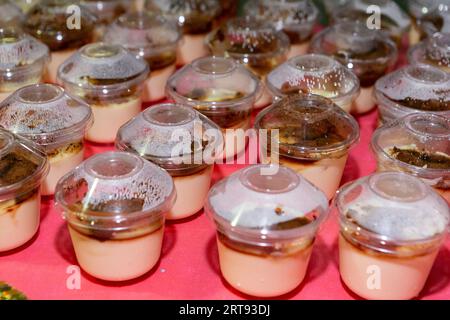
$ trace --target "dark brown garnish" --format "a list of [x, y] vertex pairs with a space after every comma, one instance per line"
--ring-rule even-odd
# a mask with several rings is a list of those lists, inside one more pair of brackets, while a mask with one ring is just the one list
[[0, 159], [0, 187], [7, 186], [19, 182], [32, 175], [37, 171], [38, 165], [19, 153], [11, 152], [5, 156]]
[[47, 152], [47, 155], [50, 159], [55, 157], [60, 154], [73, 154], [77, 153], [82, 150], [83, 146], [83, 142], [80, 141], [78, 142], [71, 143], [62, 147], [55, 149], [51, 151]]
[[[415, 99], [410, 97], [408, 97], [402, 100], [392, 100], [395, 102], [403, 106], [414, 109], [418, 110], [427, 111], [449, 111], [450, 109], [450, 100], [445, 101], [436, 99], [424, 100]], [[450, 90], [448, 90], [449, 95], [450, 94]]]
[[176, 53], [174, 52], [170, 52], [170, 51], [164, 53], [146, 58], [147, 63], [149, 64], [150, 68], [152, 71], [164, 68], [173, 64], [176, 62]]
[[272, 230], [287, 230], [296, 228], [304, 226], [312, 222], [309, 218], [305, 217], [300, 217], [287, 221], [278, 223], [270, 226], [271, 231]]
[[391, 156], [398, 160], [411, 165], [420, 167], [424, 167], [432, 169], [450, 169], [450, 156], [442, 154], [434, 153], [430, 153], [425, 151], [421, 151], [416, 149], [407, 149], [403, 148], [393, 147], [390, 151]]

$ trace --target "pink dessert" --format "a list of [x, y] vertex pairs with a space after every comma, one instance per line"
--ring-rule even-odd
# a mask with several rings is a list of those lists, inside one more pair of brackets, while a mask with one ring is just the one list
[[57, 181], [65, 174], [82, 162], [84, 154], [84, 136], [92, 121], [92, 112], [88, 105], [76, 98], [66, 93], [61, 87], [51, 84], [38, 84], [25, 87], [17, 91], [0, 104], [0, 126], [29, 139], [41, 146], [47, 155], [51, 169], [42, 185], [42, 195], [53, 195]]
[[91, 106], [95, 121], [87, 133], [87, 140], [99, 143], [113, 143], [118, 130], [122, 125], [135, 116], [141, 111], [143, 84], [149, 73], [149, 67], [143, 59], [138, 59], [135, 55], [118, 44], [94, 43], [85, 46], [60, 66], [58, 76], [59, 80], [69, 92], [81, 98]]
[[336, 205], [339, 215], [341, 229], [339, 237], [340, 272], [342, 280], [354, 292], [365, 299], [377, 299], [396, 300], [411, 299], [419, 295], [426, 281], [442, 243], [445, 238], [450, 216], [449, 206], [434, 190], [415, 177], [403, 173], [385, 172], [362, 178], [340, 189], [336, 199]]
[[177, 194], [177, 198], [173, 207], [167, 215], [167, 219], [173, 220], [182, 219], [193, 215], [202, 209], [210, 186], [216, 154], [221, 154], [222, 148], [222, 133], [219, 127], [203, 115], [187, 106], [174, 104], [158, 104], [144, 111], [120, 129], [116, 141], [116, 147], [120, 150], [135, 153], [163, 168], [172, 176]]
[[[300, 285], [305, 276], [318, 227], [325, 219], [328, 213], [328, 202], [324, 194], [291, 169], [282, 166], [268, 165], [254, 165], [241, 170], [216, 184], [209, 193], [205, 209], [216, 225], [220, 267], [224, 278], [234, 288], [246, 294], [258, 297], [273, 297], [288, 293]], [[234, 201], [239, 198], [239, 202]]]
[[3, 129], [0, 129], [0, 243], [0, 252], [11, 250], [19, 247], [29, 241], [36, 233], [38, 229], [40, 220], [40, 186], [48, 171], [48, 163], [44, 153], [37, 149], [35, 145], [29, 141], [21, 138]]
[[176, 196], [172, 179], [165, 171], [135, 155], [123, 152], [108, 152], [91, 157], [59, 181], [55, 198], [67, 222], [78, 262], [83, 270], [97, 278], [109, 281], [123, 281], [136, 278], [150, 271], [159, 260], [162, 246], [165, 215], [171, 208]]

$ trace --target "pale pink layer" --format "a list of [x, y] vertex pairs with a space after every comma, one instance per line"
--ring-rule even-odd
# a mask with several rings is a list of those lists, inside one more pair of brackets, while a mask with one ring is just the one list
[[296, 56], [306, 54], [308, 50], [310, 42], [308, 41], [298, 44], [291, 45], [290, 49], [288, 53], [287, 59], [289, 59]]
[[362, 114], [367, 112], [371, 110], [375, 107], [376, 103], [373, 96], [373, 86], [369, 87], [361, 87], [359, 96], [356, 99], [353, 104], [351, 112], [357, 114]]
[[68, 50], [56, 51], [51, 53], [51, 60], [48, 65], [47, 70], [47, 81], [48, 81], [52, 83], [56, 83], [58, 69], [60, 65], [72, 55], [76, 52], [76, 49], [66, 49]]
[[204, 57], [209, 55], [209, 51], [204, 42], [205, 40], [206, 34], [193, 35], [185, 34], [180, 42], [177, 52], [177, 65], [182, 66], [190, 63], [197, 58]]
[[151, 70], [150, 77], [146, 80], [145, 84], [144, 95], [143, 101], [149, 102], [154, 101], [158, 101], [162, 99], [166, 96], [165, 89], [166, 83], [168, 79], [174, 72], [176, 68], [175, 64], [166, 67], [162, 69], [156, 70]]

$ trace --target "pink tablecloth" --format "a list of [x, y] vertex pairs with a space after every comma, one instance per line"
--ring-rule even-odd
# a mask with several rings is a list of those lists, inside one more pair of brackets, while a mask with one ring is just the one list
[[[152, 271], [138, 279], [123, 283], [108, 283], [97, 280], [82, 272], [81, 288], [73, 290], [67, 288], [68, 268], [77, 263], [68, 232], [51, 198], [43, 201], [41, 227], [37, 236], [25, 246], [7, 254], [0, 254], [0, 281], [3, 280], [23, 291], [31, 299], [235, 299], [248, 298], [228, 286], [220, 276], [214, 230], [213, 225], [203, 213], [199, 213], [195, 217], [179, 223], [168, 223], [166, 230], [161, 261]], [[289, 299], [357, 299], [343, 284], [340, 279], [338, 269], [337, 228], [336, 219], [332, 216], [324, 225], [315, 245], [308, 272], [304, 283], [295, 290], [280, 298]], [[351, 152], [342, 183], [371, 173], [375, 168], [375, 161], [369, 149], [370, 136], [376, 125], [376, 111], [358, 118], [361, 129], [361, 141]], [[430, 276], [420, 298], [427, 299], [450, 299], [450, 240], [448, 240], [439, 254]], [[215, 182], [243, 166], [231, 165], [216, 166], [214, 177]], [[89, 145], [87, 156], [113, 148], [101, 147]]]

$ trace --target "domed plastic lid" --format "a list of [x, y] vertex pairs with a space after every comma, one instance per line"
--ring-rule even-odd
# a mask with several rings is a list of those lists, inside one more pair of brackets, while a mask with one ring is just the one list
[[293, 239], [313, 235], [319, 226], [326, 218], [328, 214], [328, 202], [325, 195], [300, 175], [286, 167], [271, 165], [253, 165], [238, 171], [215, 184], [210, 190], [206, 204], [206, 210], [221, 230], [241, 237], [248, 241], [286, 239]]
[[21, 10], [13, 1], [7, 0], [0, 0], [0, 25], [5, 26], [19, 25], [24, 19], [24, 15]]
[[160, 16], [136, 12], [123, 15], [112, 24], [107, 29], [103, 40], [108, 43], [118, 44], [123, 46], [137, 56], [146, 59], [150, 66], [151, 70], [157, 69], [174, 63], [176, 59], [176, 46], [181, 37], [180, 31], [176, 24]]
[[219, 0], [189, 0], [185, 1], [173, 0], [146, 0], [146, 8], [149, 10], [155, 10], [162, 11], [163, 14], [172, 18], [177, 21], [182, 28], [184, 33], [191, 34], [198, 34], [205, 33], [211, 30], [213, 19], [220, 13], [221, 7]]
[[450, 132], [450, 118], [428, 113], [413, 113], [384, 125], [376, 130], [372, 137], [372, 147], [376, 153], [384, 162], [389, 161], [389, 163], [383, 166], [391, 170], [395, 170], [404, 171], [415, 175], [423, 179], [429, 185], [450, 190], [450, 146], [449, 142]]
[[408, 57], [411, 63], [423, 63], [432, 65], [437, 67], [445, 71], [450, 72], [450, 33], [436, 33], [432, 36], [424, 40], [415, 46], [411, 48], [408, 54]]
[[438, 6], [438, 1], [434, 0], [410, 0], [407, 2], [408, 8], [408, 12], [416, 19], [430, 12], [435, 10]]
[[437, 32], [441, 32], [450, 33], [450, 0], [438, 0], [436, 5], [431, 12], [431, 10], [426, 14], [425, 14], [418, 19], [417, 23], [420, 29], [424, 31], [426, 35], [431, 36]]
[[348, 152], [349, 148], [357, 142], [359, 138], [359, 127], [355, 119], [327, 98], [315, 95], [293, 95], [284, 98], [259, 113], [255, 121], [255, 125], [256, 129], [267, 129], [269, 135], [273, 129], [279, 131], [275, 134], [278, 138], [279, 150], [280, 155], [299, 159], [316, 160], [327, 158], [339, 157]]
[[359, 94], [359, 80], [354, 74], [334, 59], [324, 55], [316, 54], [309, 54], [292, 58], [275, 69], [267, 76], [267, 83], [268, 87], [276, 97], [282, 97], [290, 94], [301, 93], [311, 93], [327, 97], [331, 99], [336, 103], [340, 101], [350, 101]]
[[111, 238], [118, 235], [108, 233], [102, 234], [98, 231], [114, 231], [118, 232], [130, 230], [138, 232], [138, 227], [147, 228], [152, 224], [163, 218], [165, 213], [169, 211], [173, 205], [176, 196], [172, 178], [166, 171], [136, 155], [123, 152], [108, 152], [92, 156], [62, 178], [56, 188], [55, 198], [58, 204], [63, 210], [66, 218], [71, 224], [81, 228], [96, 231], [93, 235], [102, 238]]
[[58, 78], [66, 83], [86, 89], [97, 89], [106, 88], [109, 90], [120, 89], [141, 83], [146, 79], [150, 69], [144, 60], [135, 58], [136, 56], [119, 45], [100, 43], [94, 43], [85, 46], [79, 50], [62, 64], [58, 70]]
[[359, 77], [361, 85], [365, 87], [373, 85], [377, 79], [389, 71], [390, 67], [397, 61], [397, 48], [394, 42], [389, 39], [386, 34], [378, 30], [371, 30], [367, 28], [365, 24], [352, 22], [343, 21], [325, 29], [314, 37], [311, 42], [310, 51], [316, 53], [320, 53], [332, 56], [348, 68], [352, 70]]
[[385, 76], [378, 80], [375, 86], [375, 94], [378, 101], [385, 105], [391, 106], [392, 108], [410, 112], [419, 111], [442, 112], [447, 113], [450, 109], [450, 74], [439, 69], [428, 65], [409, 65]]
[[0, 201], [9, 200], [13, 197], [22, 195], [26, 192], [39, 186], [41, 182], [46, 176], [49, 168], [47, 159], [44, 153], [37, 149], [35, 144], [28, 140], [19, 137], [10, 132], [0, 128]]
[[[376, 238], [383, 241], [373, 241], [372, 246], [384, 246], [384, 250], [396, 249], [393, 241], [407, 244], [413, 242], [429, 240], [442, 237], [446, 232], [449, 221], [449, 208], [445, 200], [441, 197], [430, 187], [417, 178], [403, 173], [385, 172], [362, 178], [341, 188], [335, 201], [340, 213], [341, 225], [348, 231], [353, 229], [360, 240], [365, 241], [369, 238]], [[418, 251], [420, 247], [410, 249]]]
[[[74, 1], [70, 0], [42, 0], [30, 9], [26, 15], [24, 25], [25, 31], [45, 43], [53, 51], [74, 48], [78, 48], [87, 43], [90, 42], [93, 34], [95, 18], [88, 9], [82, 6], [74, 7]], [[79, 19], [74, 17], [74, 13], [79, 14]]]
[[98, 22], [103, 23], [110, 23], [116, 18], [123, 14], [127, 12], [127, 1], [123, 0], [82, 0], [81, 4], [87, 8], [98, 18]]
[[200, 169], [206, 164], [213, 164], [216, 153], [220, 153], [223, 140], [220, 128], [206, 117], [189, 107], [176, 104], [160, 104], [147, 109], [121, 127], [117, 135], [116, 144], [118, 149], [135, 153], [157, 164], [167, 170], [173, 175], [182, 174]]
[[24, 87], [16, 91], [0, 104], [0, 125], [8, 130], [30, 139], [43, 146], [53, 146], [73, 141], [76, 139], [82, 139], [85, 133], [92, 121], [92, 113], [90, 107], [80, 99], [72, 97], [59, 86], [50, 84], [38, 84]]

